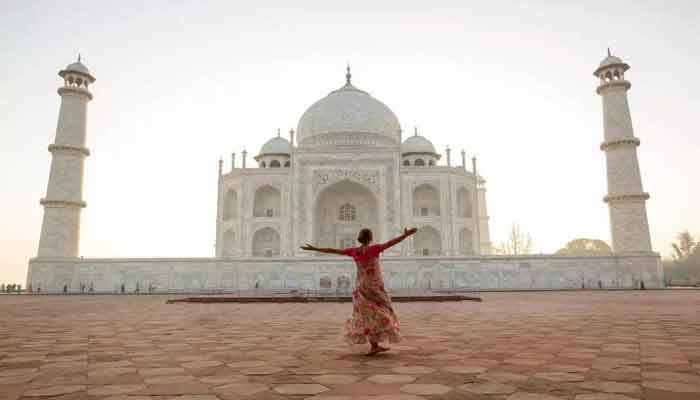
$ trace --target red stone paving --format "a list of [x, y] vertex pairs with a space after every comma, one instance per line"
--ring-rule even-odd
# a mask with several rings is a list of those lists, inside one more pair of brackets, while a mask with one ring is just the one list
[[340, 338], [342, 323], [351, 310], [348, 303], [281, 304], [166, 304], [167, 296], [0, 296], [0, 399], [221, 400], [235, 399], [398, 400], [442, 399], [559, 400], [700, 399], [700, 291], [682, 291], [607, 291], [483, 293], [483, 302], [395, 303], [406, 341], [393, 345], [392, 351], [372, 358], [364, 356], [365, 347], [348, 347]]

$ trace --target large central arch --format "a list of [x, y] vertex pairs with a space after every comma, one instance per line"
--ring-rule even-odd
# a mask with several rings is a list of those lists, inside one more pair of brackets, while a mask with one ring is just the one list
[[322, 247], [348, 247], [356, 245], [355, 239], [359, 230], [365, 227], [372, 229], [376, 241], [378, 238], [380, 225], [377, 199], [370, 189], [363, 185], [350, 180], [342, 180], [323, 189], [318, 195], [314, 203], [313, 214], [313, 241]]

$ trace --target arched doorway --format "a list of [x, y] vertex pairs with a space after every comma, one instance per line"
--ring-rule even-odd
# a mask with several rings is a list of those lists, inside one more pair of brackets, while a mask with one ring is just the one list
[[272, 186], [266, 185], [256, 190], [254, 197], [254, 203], [253, 217], [260, 217], [275, 218], [280, 216], [281, 200], [280, 191]]
[[474, 247], [472, 231], [467, 228], [463, 228], [459, 234], [459, 246], [461, 253], [466, 255], [470, 255], [474, 254]]
[[377, 200], [374, 195], [367, 187], [349, 180], [344, 180], [326, 187], [317, 197], [314, 209], [313, 234], [314, 242], [323, 247], [331, 247], [344, 248], [357, 245], [356, 238], [360, 229], [366, 227], [373, 231], [375, 241], [379, 239], [379, 224]]
[[237, 193], [233, 189], [229, 189], [226, 193], [224, 197], [223, 218], [225, 220], [233, 219], [237, 217], [237, 206], [238, 208]]
[[421, 184], [413, 190], [413, 216], [427, 217], [440, 216], [440, 198], [439, 193], [435, 186], [428, 184]]
[[252, 252], [254, 257], [268, 257], [279, 256], [280, 252], [280, 237], [278, 232], [272, 228], [266, 227], [255, 232], [253, 239]]
[[461, 186], [457, 193], [457, 202], [458, 216], [464, 218], [472, 218], [472, 203], [470, 195], [468, 190]]
[[434, 228], [430, 226], [420, 227], [413, 237], [414, 250], [417, 256], [440, 256], [442, 251], [440, 233]]
[[227, 230], [224, 234], [224, 238], [223, 255], [226, 256], [234, 256], [236, 252], [235, 253], [236, 241], [235, 232], [231, 230]]

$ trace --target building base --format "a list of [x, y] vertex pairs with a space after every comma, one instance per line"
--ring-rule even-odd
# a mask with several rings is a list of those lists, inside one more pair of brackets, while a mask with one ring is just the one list
[[[43, 293], [98, 293], [231, 292], [256, 289], [347, 290], [352, 287], [355, 277], [355, 266], [351, 259], [339, 257], [292, 257], [288, 258], [136, 258], [116, 259], [36, 258], [30, 260], [26, 288]], [[381, 261], [385, 286], [389, 289], [455, 289], [488, 290], [558, 289], [660, 288], [664, 286], [663, 273], [660, 257], [657, 253], [639, 253], [610, 256], [588, 257], [559, 256], [555, 255], [458, 257], [383, 257]]]

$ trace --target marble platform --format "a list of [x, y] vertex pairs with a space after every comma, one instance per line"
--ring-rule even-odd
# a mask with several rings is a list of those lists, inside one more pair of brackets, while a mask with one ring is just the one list
[[[222, 293], [256, 289], [349, 290], [355, 277], [355, 267], [350, 259], [342, 257], [290, 257], [282, 258], [123, 258], [116, 259], [38, 258], [30, 260], [26, 287], [46, 293], [75, 292], [120, 293], [148, 292], [169, 293], [214, 292]], [[389, 290], [421, 288], [426, 289], [516, 290], [531, 289], [631, 288], [663, 288], [663, 271], [658, 253], [639, 253], [635, 254], [595, 257], [580, 257], [541, 255], [509, 257], [501, 256], [466, 257], [383, 257], [381, 261], [385, 285]]]

